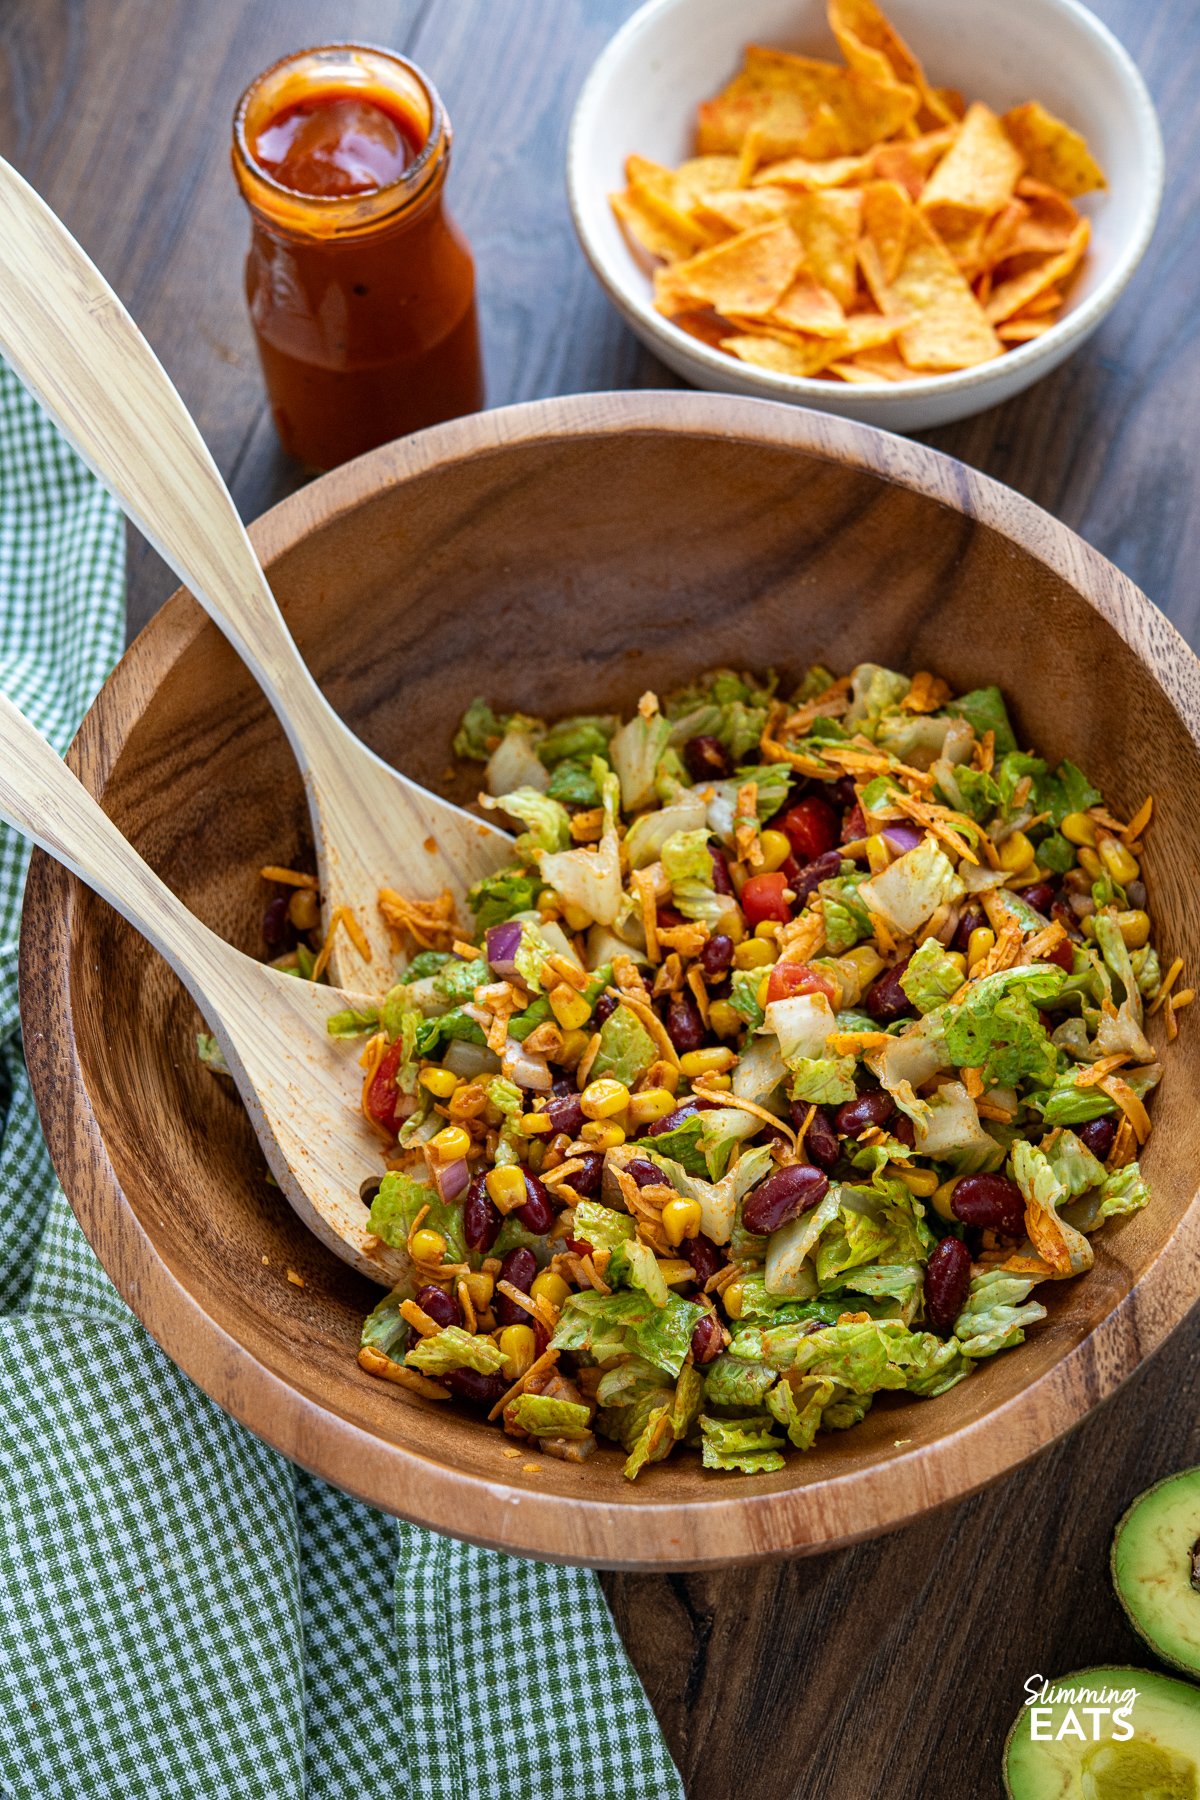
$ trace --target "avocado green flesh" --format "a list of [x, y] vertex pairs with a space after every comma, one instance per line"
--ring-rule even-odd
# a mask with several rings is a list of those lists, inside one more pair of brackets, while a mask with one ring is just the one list
[[[1005, 1784], [1010, 1800], [1200, 1800], [1200, 1690], [1174, 1678], [1153, 1672], [1120, 1667], [1098, 1667], [1058, 1677], [1049, 1684], [1052, 1689], [1072, 1689], [1079, 1698], [1023, 1707], [1009, 1735], [1005, 1756]], [[1129, 1710], [1121, 1716], [1111, 1691], [1136, 1693]], [[1121, 1717], [1126, 1717], [1135, 1735], [1123, 1740]], [[1101, 1708], [1097, 1716], [1087, 1713], [1090, 1706]]]
[[1200, 1592], [1193, 1583], [1197, 1542], [1200, 1537], [1200, 1469], [1191, 1469], [1158, 1483], [1135, 1501], [1117, 1528], [1112, 1551], [1112, 1573], [1116, 1592], [1135, 1629], [1164, 1661], [1192, 1675], [1200, 1675]]

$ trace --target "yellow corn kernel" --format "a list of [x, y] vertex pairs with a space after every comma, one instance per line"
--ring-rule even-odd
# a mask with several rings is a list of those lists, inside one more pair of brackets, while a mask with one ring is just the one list
[[478, 1082], [471, 1082], [458, 1085], [447, 1102], [447, 1109], [452, 1119], [457, 1120], [475, 1118], [485, 1110], [487, 1103], [486, 1089]]
[[413, 1233], [409, 1242], [409, 1248], [413, 1259], [420, 1263], [437, 1264], [442, 1261], [446, 1248], [446, 1239], [438, 1232], [430, 1229], [422, 1228]]
[[782, 831], [769, 829], [762, 832], [759, 840], [763, 858], [760, 872], [772, 873], [778, 871], [792, 853], [790, 841]]
[[1007, 885], [1014, 889], [1023, 889], [1052, 879], [1051, 872], [1038, 866], [1036, 862], [1008, 876]]
[[836, 959], [839, 967], [847, 965], [852, 968], [861, 986], [865, 988], [885, 967], [883, 960], [871, 945], [860, 945], [846, 952], [840, 957]]
[[732, 1077], [726, 1073], [719, 1073], [706, 1076], [706, 1084], [710, 1089], [717, 1090], [730, 1091], [732, 1084]]
[[1104, 867], [1096, 850], [1087, 847], [1083, 847], [1078, 850], [1078, 860], [1079, 864], [1093, 881], [1100, 880], [1104, 873]]
[[690, 1262], [682, 1258], [657, 1258], [657, 1269], [668, 1287], [695, 1280], [695, 1271]]
[[1151, 926], [1150, 918], [1143, 909], [1118, 912], [1117, 923], [1125, 945], [1132, 950], [1144, 947], [1149, 938]]
[[1016, 830], [998, 847], [999, 866], [1008, 873], [1015, 873], [1025, 868], [1035, 860], [1034, 847], [1024, 831]]
[[625, 1142], [626, 1136], [624, 1128], [612, 1120], [588, 1120], [581, 1129], [581, 1137], [596, 1149], [605, 1150], [619, 1146]]
[[873, 833], [866, 838], [866, 846], [868, 865], [873, 874], [881, 873], [888, 865], [891, 859], [890, 849], [887, 841], [881, 833]]
[[947, 958], [965, 975], [967, 967], [967, 961], [965, 953], [958, 951], [951, 951], [946, 953]]
[[773, 947], [763, 939], [752, 936], [736, 946], [733, 957], [733, 966], [742, 970], [764, 967], [776, 961], [776, 953]]
[[631, 1096], [628, 1088], [624, 1083], [609, 1077], [603, 1077], [589, 1084], [580, 1095], [580, 1104], [585, 1117], [592, 1120], [601, 1120], [625, 1111], [629, 1104]]
[[437, 1132], [429, 1141], [429, 1148], [441, 1162], [453, 1162], [465, 1157], [471, 1149], [472, 1139], [467, 1130], [458, 1125], [450, 1125]]
[[744, 1303], [745, 1289], [745, 1282], [740, 1279], [735, 1279], [726, 1286], [722, 1292], [721, 1297], [727, 1316], [735, 1320], [740, 1319]]
[[758, 984], [756, 991], [756, 1000], [759, 1007], [764, 1010], [768, 1002], [768, 996], [770, 981], [770, 972], [764, 974]]
[[571, 932], [580, 932], [588, 929], [593, 922], [591, 916], [582, 908], [572, 903], [565, 903], [562, 907], [562, 914], [564, 921]]
[[287, 911], [289, 921], [298, 931], [305, 932], [316, 929], [320, 922], [320, 910], [317, 892], [310, 888], [296, 888], [290, 896]]
[[421, 1072], [420, 1079], [421, 1084], [438, 1099], [448, 1099], [460, 1084], [460, 1078], [448, 1069], [440, 1067], [428, 1067]]
[[662, 1211], [662, 1226], [668, 1242], [672, 1247], [677, 1247], [687, 1238], [695, 1238], [699, 1232], [701, 1221], [701, 1209], [698, 1201], [679, 1198], [667, 1202]]
[[653, 1064], [647, 1072], [648, 1085], [654, 1087], [664, 1087], [673, 1095], [677, 1094], [680, 1080], [680, 1073], [676, 1062], [669, 1063], [660, 1058]]
[[982, 959], [989, 954], [995, 944], [995, 933], [988, 927], [979, 927], [971, 932], [968, 945], [967, 958], [968, 971], [973, 970]]
[[494, 1292], [494, 1278], [491, 1274], [480, 1271], [470, 1273], [463, 1278], [472, 1304], [477, 1312], [482, 1311], [490, 1305]]
[[718, 1000], [710, 1003], [709, 1024], [718, 1037], [726, 1038], [738, 1035], [744, 1024], [742, 1017], [727, 1000]]
[[755, 938], [762, 941], [772, 941], [778, 936], [781, 922], [777, 920], [769, 919], [760, 921], [755, 927], [754, 934]]
[[692, 1080], [712, 1074], [722, 1074], [732, 1068], [737, 1059], [735, 1053], [726, 1046], [715, 1046], [685, 1053], [680, 1056], [680, 1069], [686, 1079]]
[[532, 1111], [520, 1116], [519, 1127], [522, 1134], [528, 1136], [550, 1135], [554, 1129], [549, 1113]]
[[674, 1109], [676, 1104], [675, 1095], [665, 1087], [651, 1087], [632, 1094], [629, 1104], [629, 1120], [634, 1125], [650, 1124], [664, 1117]]
[[900, 1181], [918, 1198], [928, 1198], [935, 1194], [939, 1184], [937, 1174], [931, 1170], [908, 1168], [893, 1165], [889, 1170], [889, 1175]]
[[564, 1031], [562, 1046], [557, 1060], [565, 1069], [574, 1070], [586, 1050], [589, 1040], [588, 1031], [581, 1029]]
[[935, 1211], [944, 1221], [951, 1223], [957, 1222], [951, 1207], [951, 1197], [960, 1177], [952, 1177], [936, 1187], [932, 1195], [932, 1204]]
[[1101, 862], [1114, 882], [1126, 886], [1140, 876], [1140, 866], [1130, 851], [1116, 837], [1105, 837], [1099, 842], [1098, 851]]
[[1094, 940], [1096, 935], [1094, 916], [1089, 914], [1082, 919], [1080, 928], [1084, 936], [1090, 940]]
[[500, 1332], [498, 1340], [499, 1347], [505, 1358], [504, 1373], [509, 1380], [516, 1380], [530, 1369], [536, 1359], [536, 1338], [531, 1325], [517, 1324], [506, 1327]]
[[548, 998], [551, 1009], [558, 1023], [567, 1031], [580, 1029], [590, 1017], [591, 1007], [583, 995], [564, 982], [551, 989]]
[[530, 1291], [533, 1300], [542, 1300], [556, 1309], [560, 1309], [568, 1297], [571, 1291], [566, 1281], [554, 1271], [548, 1269], [539, 1273], [533, 1280]]
[[1097, 834], [1095, 823], [1086, 812], [1073, 812], [1063, 818], [1060, 829], [1063, 835], [1075, 846], [1095, 846]]
[[491, 1168], [484, 1179], [488, 1195], [501, 1210], [506, 1212], [511, 1209], [525, 1204], [528, 1198], [528, 1191], [524, 1173], [516, 1164]]

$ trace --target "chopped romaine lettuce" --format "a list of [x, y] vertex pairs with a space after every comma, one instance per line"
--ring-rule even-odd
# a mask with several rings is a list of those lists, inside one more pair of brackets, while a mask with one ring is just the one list
[[993, 732], [995, 755], [1000, 758], [1018, 748], [1000, 688], [992, 685], [970, 691], [948, 702], [945, 708], [952, 716], [965, 719], [980, 739], [989, 730]]
[[[215, 1037], [208, 1033], [196, 1033], [197, 1057], [213, 1073], [227, 1075], [231, 1073], [222, 1051]], [[360, 1028], [347, 1029], [346, 1022], [359, 1019], [359, 1015], [352, 1011], [333, 1015], [327, 1022], [327, 1029], [332, 1036], [339, 1037], [359, 1035], [359, 1029], [371, 1029], [370, 1025]]]
[[736, 1108], [717, 1108], [691, 1115], [667, 1133], [650, 1134], [639, 1140], [639, 1148], [676, 1161], [690, 1174], [706, 1176], [718, 1182], [725, 1173], [735, 1146], [758, 1131], [759, 1123], [753, 1115]]
[[1028, 1300], [1035, 1284], [1032, 1280], [1001, 1269], [993, 1269], [973, 1274], [967, 1300], [955, 1324], [955, 1336], [963, 1356], [976, 1360], [1015, 1346], [1024, 1341], [1024, 1328], [1046, 1317], [1046, 1307]]
[[704, 1468], [749, 1474], [774, 1472], [786, 1466], [781, 1451], [783, 1441], [776, 1433], [773, 1419], [767, 1413], [751, 1418], [727, 1419], [701, 1414], [702, 1460]]
[[472, 1334], [458, 1326], [450, 1325], [433, 1335], [419, 1339], [408, 1352], [405, 1360], [408, 1365], [431, 1377], [445, 1374], [457, 1369], [470, 1369], [483, 1374], [495, 1373], [504, 1366], [505, 1357], [497, 1342], [489, 1336]]
[[671, 734], [670, 723], [657, 712], [648, 717], [639, 712], [617, 730], [608, 745], [607, 756], [620, 782], [621, 805], [626, 812], [638, 811], [655, 799], [655, 775], [659, 759], [666, 747]]
[[551, 774], [545, 791], [552, 798], [566, 805], [591, 808], [600, 804], [600, 792], [591, 772], [591, 758], [584, 759], [569, 759], [559, 762]]
[[764, 1010], [757, 1000], [757, 992], [762, 983], [762, 969], [735, 969], [732, 975], [729, 1004], [743, 1018], [753, 1031], [763, 1022]]
[[[367, 1006], [359, 1010], [350, 1007], [327, 1018], [327, 1032], [335, 1038], [351, 1038], [364, 1035], [377, 1029], [379, 1024], [379, 1009]], [[198, 1048], [201, 1061], [220, 1072], [228, 1073], [214, 1039], [208, 1038], [206, 1034], [198, 1034]]]
[[543, 730], [542, 721], [517, 713], [497, 715], [483, 698], [476, 698], [464, 714], [453, 742], [453, 752], [456, 757], [465, 760], [487, 761], [509, 730], [517, 730], [535, 736]]
[[898, 706], [912, 686], [910, 677], [871, 662], [862, 662], [851, 672], [851, 703], [844, 717], [847, 727], [873, 738], [882, 715]]
[[905, 852], [878, 874], [860, 884], [859, 900], [899, 935], [912, 936], [927, 922], [940, 905], [959, 899], [965, 891], [965, 886], [952, 863], [933, 837], [927, 834], [913, 849]]
[[[666, 806], [643, 813], [630, 826], [624, 841], [625, 852], [631, 869], [644, 867], [659, 859], [665, 844], [680, 836], [688, 836], [705, 830], [706, 804], [702, 796], [688, 794]], [[711, 886], [711, 855], [700, 871], [704, 881]]]
[[1057, 1071], [1057, 1054], [1038, 1012], [1057, 998], [1067, 977], [1056, 965], [1043, 963], [999, 971], [972, 983], [963, 1002], [947, 1011], [944, 1036], [947, 1054], [956, 1066], [979, 1068], [985, 1085], [1016, 1085], [1026, 1079], [1041, 1087], [1052, 1082]]
[[404, 1287], [393, 1290], [380, 1301], [364, 1321], [360, 1341], [361, 1347], [371, 1347], [386, 1355], [402, 1351], [412, 1330], [399, 1311], [404, 1300], [410, 1298], [413, 1284], [409, 1283]]
[[964, 978], [960, 965], [955, 963], [936, 938], [930, 937], [917, 947], [900, 978], [900, 986], [921, 1014], [932, 1012], [946, 1001], [962, 986]]
[[421, 1225], [442, 1234], [447, 1244], [447, 1261], [464, 1262], [466, 1255], [461, 1206], [443, 1202], [433, 1184], [416, 1180], [401, 1171], [389, 1171], [384, 1177], [371, 1207], [368, 1229], [393, 1248], [404, 1249], [417, 1216], [423, 1207], [429, 1208]]
[[836, 1055], [827, 1057], [795, 1059], [791, 1066], [790, 1096], [793, 1100], [822, 1105], [837, 1105], [853, 1099], [856, 1093], [855, 1074], [855, 1058], [851, 1055]]
[[834, 955], [839, 955], [856, 945], [862, 939], [871, 935], [872, 929], [867, 909], [860, 899], [859, 891], [867, 871], [855, 874], [828, 878], [820, 883], [818, 893], [821, 898], [827, 950]]
[[475, 917], [477, 931], [481, 934], [489, 928], [533, 907], [544, 883], [539, 873], [520, 869], [511, 869], [482, 879], [471, 887], [468, 893], [468, 903]]
[[1146, 1205], [1150, 1197], [1150, 1192], [1137, 1160], [1109, 1173], [1104, 1180], [1098, 1216], [1100, 1220], [1131, 1214]]
[[566, 759], [583, 763], [606, 756], [609, 742], [619, 722], [612, 715], [581, 715], [563, 719], [550, 726], [538, 744], [538, 754], [544, 765], [551, 769]]
[[1041, 1147], [1067, 1194], [1074, 1199], [1105, 1180], [1106, 1171], [1103, 1165], [1071, 1130], [1062, 1130], [1043, 1143]]
[[983, 1126], [973, 1100], [961, 1082], [954, 1080], [941, 1082], [922, 1108], [914, 1112], [913, 1121], [916, 1151], [921, 1155], [947, 1164], [953, 1174], [961, 1175], [985, 1172], [997, 1169], [1004, 1160], [1004, 1148]]
[[1058, 1278], [1081, 1274], [1092, 1267], [1095, 1252], [1086, 1236], [1060, 1217], [1058, 1207], [1070, 1198], [1046, 1155], [1038, 1147], [1020, 1138], [1013, 1144], [1009, 1165], [1011, 1176], [1021, 1191], [1026, 1203], [1026, 1228], [1034, 1247]]
[[516, 850], [524, 859], [531, 859], [537, 850], [553, 852], [565, 850], [571, 842], [569, 813], [561, 802], [529, 785], [495, 798], [487, 795], [480, 795], [480, 805], [486, 809], [501, 811], [528, 827], [516, 840]]
[[432, 976], [433, 990], [439, 1000], [452, 1005], [459, 1005], [471, 1002], [476, 988], [492, 979], [487, 963], [484, 959], [469, 961], [451, 958]]
[[573, 1237], [590, 1243], [594, 1249], [614, 1249], [620, 1244], [634, 1237], [636, 1230], [634, 1218], [595, 1201], [584, 1199], [575, 1207]]
[[669, 1291], [653, 1251], [646, 1243], [634, 1236], [619, 1241], [613, 1250], [605, 1278], [614, 1288], [632, 1288], [640, 1290], [659, 1307], [665, 1306]]
[[676, 1378], [688, 1353], [693, 1329], [703, 1309], [671, 1292], [661, 1308], [641, 1290], [631, 1289], [605, 1295], [592, 1291], [572, 1294], [565, 1303], [552, 1342], [554, 1348], [588, 1354], [596, 1363], [605, 1364], [623, 1355], [636, 1354]]
[[824, 992], [819, 991], [793, 996], [772, 1002], [765, 1008], [765, 1026], [777, 1039], [784, 1062], [790, 1068], [824, 1057], [827, 1038], [837, 1027], [830, 1001]]
[[651, 1067], [658, 1055], [657, 1046], [635, 1013], [626, 1005], [620, 1003], [604, 1022], [600, 1030], [600, 1046], [591, 1068], [591, 1079], [610, 1075], [632, 1089], [638, 1079]]
[[587, 1405], [540, 1394], [522, 1393], [507, 1407], [507, 1416], [513, 1424], [536, 1438], [553, 1437], [581, 1440], [590, 1434], [590, 1414]]

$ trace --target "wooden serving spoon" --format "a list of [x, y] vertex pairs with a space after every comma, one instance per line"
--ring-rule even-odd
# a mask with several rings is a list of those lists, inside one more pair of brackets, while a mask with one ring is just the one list
[[352, 733], [325, 700], [290, 635], [236, 509], [197, 427], [155, 355], [116, 295], [65, 227], [21, 176], [0, 158], [0, 350], [132, 520], [204, 607], [255, 676], [283, 725], [305, 779], [327, 925], [338, 907], [350, 908], [372, 950], [366, 964], [345, 932], [337, 932], [330, 972], [345, 985], [380, 993], [392, 983], [390, 938], [376, 904], [380, 889], [391, 886], [411, 899], [432, 900], [448, 888], [460, 905], [470, 884], [512, 860], [512, 841], [504, 832], [430, 793], [394, 770]]
[[148, 866], [43, 737], [7, 698], [0, 696], [0, 816], [33, 840], [118, 910], [159, 951], [186, 986], [217, 1039], [277, 1183], [301, 1219], [336, 1255], [373, 1280], [391, 1287], [409, 1270], [406, 1252], [381, 1248], [369, 1255], [368, 1212], [359, 1193], [365, 1181], [382, 1174], [381, 1143], [360, 1109], [361, 1073], [351, 1046], [328, 1035], [327, 1019], [339, 1010], [371, 1004], [365, 998], [276, 971], [227, 944], [193, 915]]

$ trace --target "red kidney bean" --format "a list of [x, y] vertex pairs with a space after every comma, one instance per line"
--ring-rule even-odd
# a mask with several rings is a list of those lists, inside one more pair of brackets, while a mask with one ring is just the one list
[[632, 1158], [624, 1166], [624, 1172], [631, 1177], [639, 1188], [664, 1184], [665, 1178], [662, 1170], [647, 1158]]
[[674, 907], [662, 902], [658, 902], [656, 910], [657, 922], [668, 929], [674, 929], [682, 926], [687, 923], [683, 915]]
[[924, 1291], [927, 1321], [934, 1331], [945, 1334], [951, 1330], [967, 1298], [971, 1276], [971, 1256], [964, 1243], [953, 1235], [942, 1239], [933, 1250], [925, 1270]]
[[1129, 907], [1133, 909], [1144, 909], [1148, 898], [1145, 885], [1140, 879], [1136, 879], [1127, 884], [1125, 889]]
[[712, 1240], [702, 1233], [698, 1233], [694, 1238], [685, 1239], [681, 1247], [683, 1255], [693, 1268], [698, 1283], [702, 1286], [721, 1268], [724, 1259], [722, 1253]]
[[1025, 1235], [1025, 1203], [1019, 1188], [1007, 1177], [995, 1173], [964, 1176], [957, 1182], [950, 1196], [950, 1208], [955, 1217], [968, 1226], [995, 1231], [1006, 1237], [1019, 1239]]
[[868, 836], [865, 816], [860, 805], [855, 803], [844, 816], [841, 828], [840, 839], [842, 844], [856, 842]]
[[915, 1144], [915, 1133], [912, 1120], [905, 1114], [898, 1112], [890, 1119], [888, 1128], [889, 1132], [897, 1141], [909, 1148], [913, 1148]]
[[1068, 974], [1072, 974], [1074, 967], [1074, 952], [1070, 938], [1061, 941], [1048, 951], [1043, 954], [1042, 960], [1054, 964], [1064, 970]]
[[415, 1297], [417, 1303], [428, 1316], [442, 1327], [461, 1324], [461, 1310], [457, 1299], [444, 1290], [432, 1284], [427, 1284], [418, 1290]]
[[1111, 1115], [1098, 1117], [1083, 1124], [1077, 1128], [1077, 1135], [1089, 1151], [1100, 1160], [1105, 1160], [1112, 1149], [1116, 1134], [1117, 1126], [1115, 1118]]
[[578, 1092], [573, 1090], [569, 1095], [552, 1099], [546, 1109], [554, 1132], [565, 1132], [573, 1138], [578, 1137], [584, 1122], [584, 1116]]
[[484, 1374], [469, 1368], [459, 1368], [439, 1377], [457, 1398], [489, 1409], [500, 1400], [511, 1384], [508, 1377], [502, 1373]]
[[828, 1177], [817, 1167], [805, 1164], [780, 1167], [749, 1194], [744, 1204], [742, 1218], [746, 1230], [761, 1235], [769, 1234], [817, 1205], [828, 1191]]
[[1021, 897], [1038, 912], [1047, 915], [1055, 897], [1054, 889], [1050, 883], [1037, 883], [1021, 890]]
[[650, 1136], [669, 1133], [699, 1111], [713, 1110], [717, 1103], [701, 1098], [691, 1097], [684, 1101], [668, 1115], [644, 1128], [640, 1135]]
[[[519, 1247], [510, 1251], [503, 1259], [499, 1279], [527, 1294], [539, 1269], [533, 1251], [526, 1247]], [[530, 1322], [530, 1315], [517, 1303], [504, 1294], [497, 1292], [493, 1308], [500, 1326]]]
[[715, 933], [706, 940], [699, 953], [699, 962], [704, 973], [709, 979], [716, 980], [730, 968], [734, 951], [733, 939], [723, 933]]
[[900, 984], [900, 979], [907, 968], [910, 957], [905, 957], [892, 968], [880, 975], [867, 991], [864, 998], [865, 1009], [874, 1020], [885, 1023], [913, 1014], [915, 1009]]
[[689, 993], [681, 993], [672, 997], [666, 1009], [665, 1026], [675, 1050], [682, 1055], [701, 1048], [705, 1038], [705, 1030], [702, 1018], [695, 1001]]
[[266, 947], [273, 955], [281, 954], [295, 945], [296, 933], [288, 917], [289, 896], [279, 894], [268, 903], [263, 912], [261, 926], [263, 940]]
[[598, 1030], [616, 1009], [619, 1003], [615, 997], [605, 993], [599, 999], [594, 1007], [590, 1023], [593, 1029]]
[[548, 1231], [553, 1222], [554, 1214], [548, 1190], [538, 1177], [527, 1170], [523, 1170], [528, 1198], [524, 1205], [515, 1209], [515, 1215], [526, 1229], [536, 1235], [541, 1235]]
[[723, 850], [710, 844], [709, 849], [713, 870], [713, 886], [716, 893], [729, 897], [735, 896], [735, 891], [726, 856]]
[[484, 1173], [478, 1173], [470, 1181], [463, 1204], [463, 1221], [465, 1242], [472, 1251], [485, 1252], [491, 1249], [501, 1228], [502, 1217], [487, 1191]]
[[1079, 918], [1069, 903], [1060, 897], [1055, 899], [1051, 907], [1051, 918], [1062, 925], [1074, 940], [1078, 938]]
[[577, 1193], [586, 1198], [590, 1198], [599, 1193], [602, 1179], [604, 1156], [599, 1152], [585, 1152], [579, 1159], [581, 1165], [570, 1178], [570, 1185]]
[[853, 777], [845, 776], [826, 785], [825, 792], [831, 804], [844, 810], [851, 808], [856, 804], [857, 798]]
[[835, 1115], [836, 1132], [844, 1136], [856, 1136], [871, 1126], [882, 1126], [891, 1116], [896, 1106], [889, 1094], [882, 1090], [860, 1093], [855, 1099], [840, 1106]]
[[569, 1075], [561, 1075], [553, 1080], [551, 1090], [552, 1095], [558, 1098], [568, 1097], [576, 1094], [576, 1084], [573, 1077]]
[[707, 1313], [697, 1321], [693, 1331], [691, 1341], [691, 1350], [695, 1365], [702, 1365], [712, 1361], [720, 1353], [723, 1346], [722, 1328], [715, 1314]]
[[716, 737], [705, 734], [690, 738], [685, 742], [682, 753], [685, 766], [695, 782], [699, 783], [727, 778], [732, 772], [732, 762], [726, 749]]
[[[801, 867], [793, 874], [788, 874], [788, 884], [795, 895], [795, 907], [798, 912], [822, 881], [835, 877], [840, 874], [842, 858], [838, 850], [832, 850]], [[788, 865], [784, 864], [784, 872], [788, 873]]]
[[[805, 1152], [812, 1162], [824, 1169], [829, 1169], [836, 1163], [841, 1153], [841, 1146], [828, 1112], [823, 1107], [817, 1107], [807, 1131], [804, 1144]], [[791, 1104], [792, 1121], [798, 1128], [803, 1125], [808, 1109], [808, 1103], [794, 1100]]]
[[965, 955], [968, 951], [970, 938], [973, 931], [986, 926], [987, 920], [982, 908], [976, 904], [968, 904], [960, 915], [952, 942], [952, 947]]
[[550, 1334], [546, 1327], [538, 1319], [530, 1319], [534, 1334], [535, 1344], [535, 1358], [539, 1356], [548, 1348], [550, 1340]]
[[569, 1250], [576, 1255], [584, 1256], [593, 1254], [593, 1246], [588, 1240], [567, 1235], [565, 1241]]

